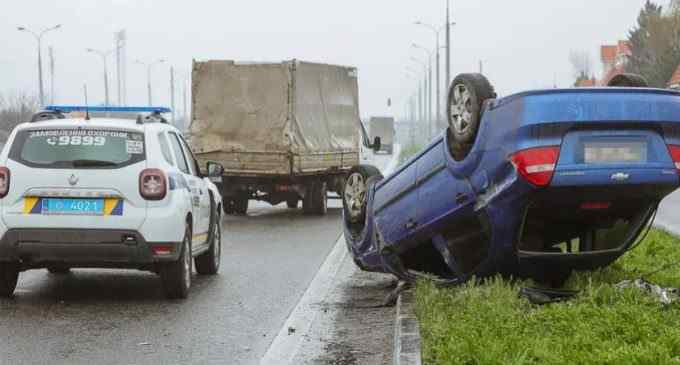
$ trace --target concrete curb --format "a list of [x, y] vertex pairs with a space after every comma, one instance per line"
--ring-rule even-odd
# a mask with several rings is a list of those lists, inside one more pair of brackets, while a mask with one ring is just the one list
[[421, 338], [419, 328], [419, 324], [415, 315], [413, 289], [408, 289], [400, 294], [397, 300], [394, 341], [394, 346], [393, 365], [419, 365], [422, 363], [421, 348]]

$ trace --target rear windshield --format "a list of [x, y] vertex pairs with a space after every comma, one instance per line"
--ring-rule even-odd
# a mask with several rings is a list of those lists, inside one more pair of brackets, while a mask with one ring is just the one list
[[10, 151], [9, 158], [25, 165], [33, 167], [54, 168], [119, 168], [145, 160], [145, 153], [144, 138], [143, 133], [115, 130], [79, 129], [52, 129], [50, 130], [26, 130], [18, 133]]

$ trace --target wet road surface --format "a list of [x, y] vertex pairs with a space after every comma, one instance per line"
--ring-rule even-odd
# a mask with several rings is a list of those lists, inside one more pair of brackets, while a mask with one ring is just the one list
[[248, 364], [258, 362], [339, 236], [341, 211], [339, 201], [331, 201], [328, 215], [324, 217], [304, 216], [300, 210], [291, 210], [282, 205], [275, 207], [252, 202], [248, 217], [227, 216], [223, 219], [224, 235], [220, 275], [213, 277], [194, 277], [189, 299], [182, 301], [169, 301], [164, 298], [159, 277], [150, 273], [120, 270], [76, 270], [65, 276], [49, 275], [45, 269], [22, 272], [14, 300], [0, 300], [0, 348], [2, 363], [99, 364], [196, 363]]

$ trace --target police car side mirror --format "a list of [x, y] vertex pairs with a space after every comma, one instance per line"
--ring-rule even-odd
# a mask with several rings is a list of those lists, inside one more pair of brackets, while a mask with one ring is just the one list
[[223, 175], [224, 171], [224, 167], [219, 163], [211, 161], [208, 161], [206, 165], [207, 173], [207, 177], [220, 177]]

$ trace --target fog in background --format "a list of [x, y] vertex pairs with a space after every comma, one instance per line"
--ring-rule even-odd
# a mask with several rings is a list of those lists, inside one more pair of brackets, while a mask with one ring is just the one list
[[[425, 59], [425, 51], [410, 48], [413, 42], [434, 49], [434, 33], [424, 27], [413, 25], [414, 20], [443, 26], [445, 18], [445, 0], [355, 0], [333, 1], [309, 0], [270, 1], [258, 0], [239, 1], [117, 0], [21, 0], [6, 0], [0, 15], [0, 91], [20, 90], [38, 93], [36, 43], [31, 35], [15, 30], [18, 25], [36, 30], [61, 23], [63, 28], [45, 36], [43, 59], [46, 94], [49, 90], [47, 46], [53, 45], [56, 56], [56, 102], [83, 104], [82, 85], [88, 84], [90, 105], [104, 101], [102, 58], [86, 52], [84, 48], [113, 49], [113, 31], [127, 29], [128, 104], [146, 105], [146, 68], [133, 62], [136, 58], [146, 61], [165, 57], [167, 63], [153, 68], [154, 104], [169, 104], [169, 65], [177, 69], [178, 94], [189, 76], [192, 59], [229, 59], [255, 61], [276, 61], [295, 58], [303, 60], [355, 66], [359, 69], [361, 115], [403, 114], [405, 100], [414, 91], [414, 81], [405, 76], [405, 67], [420, 68], [409, 59], [413, 56]], [[452, 74], [477, 70], [480, 58], [484, 63], [484, 70], [501, 95], [531, 88], [570, 86], [574, 80], [568, 57], [571, 50], [588, 50], [599, 71], [599, 45], [626, 38], [629, 29], [633, 27], [644, 0], [514, 0], [452, 0], [452, 20], [458, 23], [452, 30]], [[111, 102], [116, 102], [115, 58], [109, 57]], [[386, 100], [389, 96], [393, 101], [392, 109], [387, 109]]]

